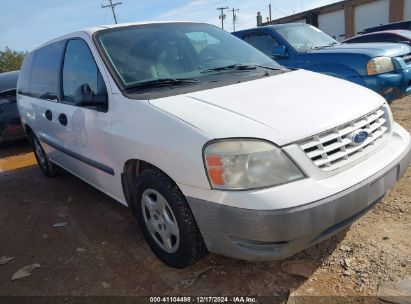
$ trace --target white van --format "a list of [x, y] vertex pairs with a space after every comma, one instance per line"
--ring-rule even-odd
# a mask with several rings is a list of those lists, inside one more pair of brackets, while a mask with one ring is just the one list
[[54, 176], [63, 168], [130, 208], [137, 218], [147, 242], [158, 257], [168, 265], [180, 268], [190, 265], [205, 255], [207, 251], [247, 260], [263, 260], [290, 256], [332, 235], [348, 225], [375, 205], [406, 171], [411, 159], [410, 135], [394, 121], [389, 107], [382, 97], [363, 87], [335, 78], [303, 70], [293, 71], [285, 69], [243, 41], [213, 26], [200, 23], [175, 22], [161, 23], [127, 24], [95, 27], [60, 37], [31, 52], [24, 61], [18, 83], [18, 108], [27, 134], [31, 139], [40, 169], [48, 176]]

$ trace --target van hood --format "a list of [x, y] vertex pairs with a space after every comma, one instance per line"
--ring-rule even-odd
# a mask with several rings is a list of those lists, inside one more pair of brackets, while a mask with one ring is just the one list
[[331, 47], [327, 47], [320, 49], [311, 51], [306, 54], [322, 54], [326, 53], [351, 54], [361, 54], [366, 55], [372, 57], [384, 56], [391, 57], [397, 57], [411, 52], [411, 47], [407, 45], [403, 44], [395, 43], [352, 43], [346, 44], [338, 44]]
[[150, 100], [151, 104], [173, 115], [199, 129], [212, 139], [235, 137], [262, 138], [269, 140], [280, 146], [291, 143], [336, 127], [367, 114], [381, 106], [385, 101], [381, 96], [363, 87], [337, 78], [303, 70], [299, 70], [261, 79], [180, 95]]

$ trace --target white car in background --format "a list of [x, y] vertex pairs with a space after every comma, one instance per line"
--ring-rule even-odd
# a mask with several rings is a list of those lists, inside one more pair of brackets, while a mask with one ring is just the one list
[[63, 36], [47, 43], [30, 53], [25, 60], [18, 80], [18, 107], [25, 130], [32, 142], [40, 169], [48, 176], [55, 176], [61, 167], [129, 207], [136, 216], [146, 240], [156, 255], [168, 265], [180, 268], [193, 264], [208, 251], [246, 260], [262, 260], [287, 257], [328, 237], [347, 226], [377, 203], [394, 185], [407, 169], [411, 158], [410, 135], [393, 120], [389, 106], [381, 96], [363, 87], [335, 78], [303, 70], [288, 71], [243, 41], [211, 25], [185, 22], [128, 24], [95, 27]]

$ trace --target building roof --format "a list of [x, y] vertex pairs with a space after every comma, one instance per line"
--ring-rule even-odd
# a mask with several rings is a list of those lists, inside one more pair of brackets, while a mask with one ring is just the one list
[[344, 6], [349, 0], [342, 0], [342, 1], [319, 7], [305, 11], [296, 14], [290, 15], [270, 21], [266, 22], [263, 22], [263, 25], [277, 24], [296, 21], [298, 20], [305, 19], [306, 16], [312, 13], [318, 13], [321, 11], [332, 11], [344, 8]]

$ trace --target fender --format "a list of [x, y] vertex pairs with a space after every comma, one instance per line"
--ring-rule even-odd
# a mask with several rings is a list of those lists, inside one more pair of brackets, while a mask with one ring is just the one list
[[353, 69], [343, 64], [335, 63], [320, 63], [322, 64], [317, 64], [306, 67], [305, 69], [335, 77], [350, 81], [360, 85], [367, 86], [362, 76]]

